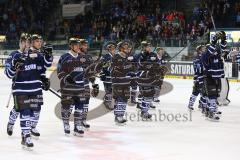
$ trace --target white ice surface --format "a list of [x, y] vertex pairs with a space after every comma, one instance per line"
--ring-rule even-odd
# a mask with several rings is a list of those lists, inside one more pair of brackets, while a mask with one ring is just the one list
[[[83, 138], [73, 137], [75, 136], [66, 137], [63, 133], [63, 129], [62, 122], [54, 115], [54, 107], [60, 100], [49, 92], [44, 92], [44, 104], [38, 126], [41, 136], [39, 140], [34, 140], [34, 150], [30, 152], [22, 149], [21, 144], [19, 120], [16, 123], [14, 130], [13, 136], [9, 137], [6, 133], [6, 127], [8, 120], [10, 109], [5, 107], [9, 96], [11, 81], [7, 79], [2, 70], [0, 70], [0, 151], [0, 160], [25, 160], [29, 159], [34, 160], [67, 160], [81, 160], [85, 159], [96, 160], [127, 159], [138, 160], [144, 160], [146, 159], [153, 160], [237, 160], [240, 156], [240, 96], [239, 83], [230, 83], [230, 89], [229, 98], [231, 102], [229, 106], [219, 107], [223, 114], [220, 122], [211, 122], [206, 120], [197, 109], [197, 102], [191, 120], [188, 116], [188, 121], [184, 122], [155, 120], [151, 122], [144, 122], [135, 118], [134, 121], [128, 121], [127, 125], [120, 127], [115, 125], [113, 119], [113, 113], [109, 113], [99, 118], [89, 121], [91, 125], [91, 129], [87, 131]], [[157, 109], [150, 112], [158, 114], [159, 111], [165, 114], [184, 114], [190, 116], [187, 110], [187, 105], [192, 88], [192, 81], [188, 80], [166, 79], [165, 81], [170, 82], [174, 86], [173, 91], [161, 97], [161, 103], [157, 104]], [[97, 99], [91, 99], [90, 106], [90, 111], [102, 102]], [[127, 113], [137, 114], [137, 109], [133, 106], [128, 106]]]

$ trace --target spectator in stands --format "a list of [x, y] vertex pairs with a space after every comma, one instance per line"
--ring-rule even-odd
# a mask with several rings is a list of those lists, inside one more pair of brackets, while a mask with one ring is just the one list
[[240, 11], [239, 11], [236, 17], [236, 24], [239, 28], [240, 26]]

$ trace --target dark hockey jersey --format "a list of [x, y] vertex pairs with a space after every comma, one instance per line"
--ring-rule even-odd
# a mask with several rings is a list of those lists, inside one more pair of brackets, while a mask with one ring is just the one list
[[221, 53], [222, 52], [227, 52], [228, 54], [229, 50], [227, 48], [227, 42], [226, 41], [222, 41], [220, 44]]
[[[20, 51], [16, 51], [12, 52], [6, 62], [5, 74], [10, 78], [13, 79], [14, 82], [12, 86], [12, 92], [14, 96], [17, 95], [37, 95], [42, 94], [42, 86], [41, 77], [46, 75], [45, 74], [46, 68], [51, 66], [53, 60], [52, 57], [48, 57], [44, 56], [42, 52], [36, 52], [36, 57], [32, 58], [31, 59], [29, 55], [31, 50], [29, 50], [28, 53], [21, 53]], [[22, 65], [16, 72], [13, 66], [13, 60], [15, 60], [19, 58], [24, 58], [25, 60], [23, 65]]]
[[[62, 55], [59, 60], [57, 70], [58, 77], [60, 80], [60, 85], [62, 93], [66, 91], [66, 92], [73, 93], [80, 93], [84, 92], [84, 88], [88, 86], [89, 84], [89, 80], [84, 76], [86, 76], [86, 72], [85, 72], [88, 66], [90, 66], [93, 62], [93, 60], [91, 56], [87, 54], [79, 54], [75, 56], [70, 52], [69, 52]], [[69, 84], [66, 80], [67, 76], [71, 76], [74, 81], [74, 84]]]
[[239, 65], [240, 64], [240, 51], [236, 57], [236, 61]]
[[113, 56], [111, 68], [111, 75], [113, 84], [130, 84], [131, 76], [132, 73], [136, 72], [136, 64], [131, 61], [128, 57], [123, 57], [118, 53]]
[[21, 54], [23, 53], [19, 50], [15, 50], [17, 51], [14, 51], [10, 53], [8, 58], [6, 59], [5, 64], [5, 71], [4, 71], [7, 77], [13, 80], [14, 74], [15, 76], [15, 72], [16, 71], [12, 70], [11, 65], [12, 67], [12, 59], [15, 55], [16, 54]]
[[212, 44], [211, 45], [207, 47], [207, 51], [204, 53], [203, 54], [201, 59], [203, 64], [204, 70], [204, 74], [210, 76], [215, 79], [223, 78], [224, 77], [223, 60], [221, 59], [221, 55], [220, 50], [217, 50], [216, 46]]
[[155, 68], [160, 65], [158, 63], [158, 58], [156, 54], [152, 52], [151, 53], [147, 53], [141, 52], [139, 58], [138, 67], [140, 72], [138, 73], [142, 74], [144, 72], [157, 72], [157, 71], [153, 69], [157, 69]]
[[157, 60], [158, 64], [163, 65], [167, 64], [166, 63], [166, 61], [162, 58], [158, 58], [158, 62]]
[[193, 61], [194, 75], [194, 81], [198, 82], [200, 84], [204, 83], [203, 82], [203, 65], [201, 61], [201, 56], [198, 55]]
[[110, 65], [112, 61], [112, 55], [110, 53], [106, 53], [108, 54], [103, 55], [101, 59], [103, 64], [101, 75], [101, 80], [107, 83], [111, 83], [111, 69]]

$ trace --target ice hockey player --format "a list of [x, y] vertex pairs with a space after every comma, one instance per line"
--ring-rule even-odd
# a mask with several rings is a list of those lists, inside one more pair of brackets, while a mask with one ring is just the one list
[[[227, 77], [223, 77], [222, 79], [221, 77], [221, 90], [219, 94], [219, 97], [217, 99], [217, 104], [220, 105], [228, 105], [230, 102], [229, 98], [228, 100], [229, 86], [229, 82]], [[232, 54], [229, 49], [227, 49], [226, 33], [224, 31], [220, 31], [221, 35], [220, 40], [221, 38], [220, 46], [221, 54], [223, 61], [223, 69], [224, 67], [224, 63], [230, 60], [230, 58]]]
[[199, 108], [203, 110], [201, 111], [204, 112], [207, 104], [206, 102], [206, 98], [202, 95], [203, 77], [203, 65], [201, 59], [202, 54], [206, 51], [206, 47], [204, 45], [200, 45], [196, 47], [196, 52], [197, 54], [193, 61], [194, 75], [193, 81], [194, 79], [194, 81], [192, 93], [189, 100], [188, 108], [190, 111], [194, 110], [194, 104], [198, 95], [200, 94], [201, 96], [199, 102]]
[[[164, 49], [160, 47], [157, 47], [156, 49], [158, 61], [159, 66], [160, 65], [164, 65], [166, 64], [166, 60], [163, 58], [164, 54]], [[160, 102], [159, 98], [162, 85], [163, 84], [164, 76], [160, 78], [160, 82], [161, 82], [159, 86], [155, 86], [154, 90], [155, 89], [154, 101], [153, 99], [153, 101], [158, 103]], [[151, 106], [153, 106], [152, 104]]]
[[[62, 55], [59, 60], [57, 70], [60, 81], [61, 93], [62, 96], [61, 105], [62, 103], [61, 112], [65, 134], [68, 135], [70, 134], [70, 116], [72, 111], [71, 107], [73, 106], [75, 110], [74, 111], [74, 136], [83, 136], [84, 132], [84, 128], [88, 128], [91, 126], [86, 123], [87, 113], [90, 95], [89, 80], [90, 77], [85, 77], [86, 73], [85, 72], [88, 66], [89, 66], [93, 63], [93, 59], [90, 55], [86, 54], [88, 46], [87, 41], [72, 37], [69, 40], [69, 48], [70, 48], [69, 52]], [[94, 97], [98, 94], [99, 91], [97, 83], [93, 87], [93, 91], [91, 92]]]
[[[19, 53], [24, 55], [24, 52], [28, 52], [26, 51], [29, 50], [30, 46], [30, 35], [27, 33], [22, 33], [20, 37], [19, 44], [19, 49], [15, 51], [14, 51], [10, 54], [8, 59], [6, 60], [5, 65], [5, 73], [7, 76], [7, 77], [12, 79], [13, 84], [13, 86], [15, 82], [14, 76], [14, 72], [11, 68], [12, 57]], [[10, 110], [9, 120], [7, 126], [7, 133], [10, 137], [12, 135], [13, 131], [13, 127], [15, 123], [18, 116], [19, 116], [19, 112], [16, 111], [15, 107], [14, 105], [11, 111]]]
[[105, 92], [104, 99], [104, 105], [105, 105], [107, 109], [113, 110], [114, 109], [112, 103], [112, 83], [110, 69], [112, 58], [115, 54], [116, 50], [116, 44], [114, 42], [111, 42], [107, 43], [105, 48], [106, 48], [107, 53], [106, 54], [102, 56], [103, 65], [101, 74], [100, 78], [103, 83]]
[[118, 43], [117, 47], [119, 51], [118, 53], [114, 55], [112, 59], [111, 72], [112, 82], [113, 98], [115, 101], [114, 107], [115, 123], [118, 125], [122, 125], [126, 124], [127, 120], [124, 116], [127, 104], [127, 102], [130, 97], [130, 86], [131, 78], [128, 74], [136, 71], [136, 65], [133, 63], [131, 63], [131, 59], [128, 59], [129, 55], [131, 51], [131, 47], [130, 43], [126, 41], [123, 41]]
[[217, 110], [217, 99], [219, 95], [219, 93], [221, 89], [221, 80], [224, 76], [223, 61], [222, 63], [220, 47], [218, 46], [217, 41], [221, 39], [223, 35], [221, 32], [217, 32], [214, 36], [209, 46], [207, 46], [207, 51], [203, 54], [201, 58], [202, 60], [204, 70], [203, 73], [203, 93], [205, 97], [206, 95], [207, 104], [206, 117], [207, 117], [213, 120], [218, 120], [220, 119], [219, 114], [220, 116], [221, 112]]
[[[130, 103], [133, 105], [138, 104], [137, 99], [138, 93], [138, 89], [137, 78], [138, 70], [134, 71], [136, 72], [130, 72], [129, 75], [131, 77], [130, 90]], [[129, 41], [130, 45], [131, 43], [132, 48], [130, 48], [129, 58], [128, 58], [131, 63], [136, 63], [136, 65], [138, 64], [140, 56], [140, 53], [135, 53], [135, 49], [133, 47], [133, 43]], [[141, 101], [141, 98], [140, 99]]]
[[[43, 68], [49, 67], [51, 60], [52, 62], [52, 57], [48, 55], [40, 53], [37, 49], [41, 48], [41, 36], [37, 35], [35, 36], [31, 36], [31, 41], [33, 48], [31, 48], [27, 51], [22, 52], [18, 52], [7, 60], [11, 62], [9, 66], [7, 67], [8, 71], [6, 71], [8, 77], [13, 79], [12, 92], [14, 99], [14, 105], [16, 112], [19, 112], [20, 116], [20, 124], [22, 132], [22, 141], [21, 143], [24, 147], [31, 148], [33, 147], [33, 143], [31, 139], [31, 130], [33, 127], [31, 122], [34, 115], [35, 110], [40, 112], [39, 108], [43, 104], [42, 95], [42, 87], [46, 82], [46, 77], [42, 78]], [[20, 41], [25, 39], [22, 35]], [[35, 47], [36, 51], [32, 49]]]
[[[42, 89], [46, 91], [50, 88], [50, 80], [47, 78], [45, 73], [47, 68], [51, 67], [53, 61], [52, 48], [53, 50], [52, 45], [48, 44], [47, 44], [43, 46], [43, 40], [41, 36], [37, 34], [33, 34], [31, 37], [31, 46], [29, 52], [33, 53], [32, 54], [32, 55], [37, 54], [42, 55], [44, 59], [44, 67], [40, 68], [42, 69], [40, 72], [41, 75], [40, 80], [42, 83]], [[37, 107], [32, 109], [31, 122], [31, 134], [36, 137], [39, 137], [40, 135], [39, 131], [36, 128], [39, 121], [41, 109], [41, 105], [40, 103]], [[43, 102], [43, 98], [42, 95], [39, 95], [39, 100], [40, 98]]]
[[[99, 73], [100, 71], [101, 66], [98, 66], [97, 60], [94, 60], [92, 56], [89, 54], [88, 53], [89, 46], [88, 45], [88, 41], [85, 39], [80, 39], [80, 50], [79, 54], [89, 60], [88, 61], [85, 65], [81, 66], [86, 70], [84, 71], [88, 73], [85, 73], [84, 81], [85, 93], [88, 93], [84, 96], [86, 96], [86, 101], [84, 101], [83, 108], [83, 114], [82, 125], [85, 129], [89, 129], [90, 127], [91, 126], [87, 123], [86, 123], [88, 111], [90, 99], [90, 91], [89, 82], [93, 83], [92, 84], [92, 90], [91, 94], [94, 98], [95, 97], [99, 94], [99, 85], [97, 84], [95, 84], [95, 74]], [[87, 68], [91, 68], [92, 69], [87, 69]]]
[[[145, 119], [151, 119], [152, 116], [148, 111], [152, 104], [155, 92], [154, 88], [157, 86], [152, 84], [152, 82], [155, 81], [155, 75], [160, 74], [161, 73], [156, 73], [159, 71], [156, 71], [154, 66], [159, 66], [158, 62], [158, 58], [156, 54], [152, 52], [151, 48], [151, 44], [148, 42], [144, 41], [140, 43], [142, 44], [143, 49], [140, 55], [139, 62], [139, 72], [140, 70], [138, 77], [138, 83], [141, 100], [140, 106], [141, 112], [141, 117]], [[159, 83], [160, 77], [156, 79]]]
[[[44, 90], [48, 90], [50, 86], [50, 81], [46, 77], [45, 73], [46, 69], [45, 67], [50, 67], [51, 66], [52, 58], [52, 46], [48, 45], [43, 47], [43, 53], [39, 53], [40, 54], [44, 54], [45, 58], [45, 66], [41, 71], [41, 73], [42, 71], [40, 80], [42, 83], [42, 89]], [[38, 48], [40, 47], [40, 43], [37, 43], [35, 42], [38, 37], [41, 39], [42, 38], [38, 36], [40, 35], [35, 34], [32, 38], [31, 37], [29, 34], [25, 33], [23, 33], [20, 38], [20, 50], [19, 48], [18, 52], [24, 53], [28, 51], [30, 46], [30, 37], [32, 40], [32, 45], [31, 50], [37, 50], [40, 52], [40, 50], [36, 48]], [[34, 109], [31, 115], [31, 134], [36, 137], [38, 137], [41, 135], [40, 134], [36, 128], [39, 118], [41, 107], [40, 103], [39, 106], [35, 108], [32, 109]], [[16, 111], [15, 106], [14, 106], [10, 113], [9, 117], [9, 121], [7, 127], [7, 133], [10, 137], [12, 135], [13, 131], [13, 127], [17, 118], [19, 114], [20, 113]], [[15, 55], [16, 51], [14, 53], [13, 51], [9, 58], [6, 62], [7, 65], [10, 66], [10, 62], [13, 55]], [[6, 67], [6, 73], [11, 72], [10, 68]], [[13, 83], [15, 83], [14, 81], [14, 77], [13, 79]], [[39, 98], [42, 99], [41, 95]], [[10, 74], [7, 75], [10, 76]]]
[[238, 54], [236, 56], [236, 61], [240, 66], [240, 47], [238, 50]]

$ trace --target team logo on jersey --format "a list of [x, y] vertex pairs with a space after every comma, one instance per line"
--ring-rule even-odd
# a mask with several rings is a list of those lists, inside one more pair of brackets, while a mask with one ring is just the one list
[[152, 61], [155, 61], [156, 59], [156, 57], [150, 57], [151, 62]]
[[36, 69], [37, 68], [36, 64], [29, 64], [31, 65], [26, 65], [25, 67], [25, 71], [32, 70]]
[[73, 71], [78, 72], [83, 72], [83, 68], [81, 67], [76, 67], [76, 69], [75, 67]]
[[130, 61], [134, 60], [133, 59], [133, 56], [129, 56], [127, 59]]
[[80, 62], [82, 63], [86, 62], [86, 59], [84, 58], [80, 58]]

